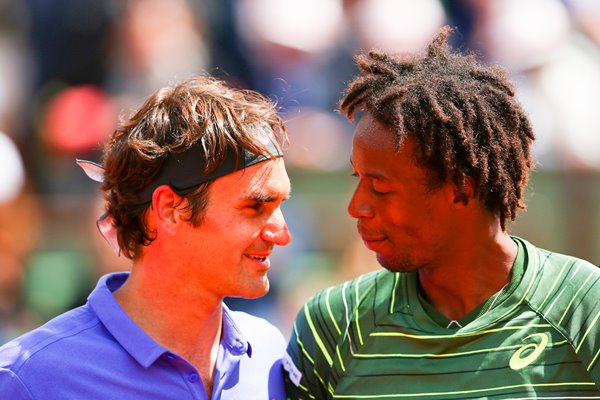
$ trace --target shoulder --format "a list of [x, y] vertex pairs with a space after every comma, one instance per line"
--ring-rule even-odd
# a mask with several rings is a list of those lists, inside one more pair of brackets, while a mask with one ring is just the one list
[[278, 328], [267, 320], [241, 311], [234, 311], [227, 309], [226, 313], [238, 332], [233, 340], [245, 340], [248, 344], [247, 356], [240, 357], [238, 376], [239, 374], [239, 382], [229, 390], [231, 398], [274, 398], [283, 399], [285, 395], [283, 385], [283, 371], [281, 361], [285, 353], [286, 341]]
[[249, 375], [253, 376], [257, 379], [262, 376], [270, 376], [273, 366], [280, 366], [281, 360], [285, 352], [285, 348], [287, 343], [279, 329], [268, 321], [262, 318], [240, 311], [233, 311], [229, 310], [228, 313], [232, 319], [238, 331], [238, 335], [239, 339], [244, 340], [249, 344], [249, 358], [242, 358], [242, 364], [240, 368]]
[[284, 337], [280, 330], [274, 325], [265, 319], [242, 311], [229, 310], [228, 312], [231, 317], [243, 336], [247, 338], [252, 343], [261, 342], [275, 344], [284, 343]]
[[12, 340], [0, 347], [0, 367], [12, 371], [17, 374], [24, 368], [34, 365], [51, 365], [56, 362], [61, 365], [60, 361], [65, 355], [71, 353], [66, 350], [70, 348], [81, 339], [81, 335], [99, 324], [97, 317], [85, 305], [67, 312], [51, 320], [45, 324]]
[[289, 372], [288, 390], [292, 393], [300, 393], [297, 398], [329, 398], [327, 384], [334, 372], [344, 368], [342, 359], [346, 359], [350, 346], [341, 345], [354, 335], [355, 328], [365, 332], [371, 331], [380, 310], [387, 310], [391, 293], [395, 288], [399, 280], [400, 274], [388, 272], [385, 268], [356, 277], [340, 284], [323, 289], [311, 297], [300, 309], [295, 320], [283, 367]]
[[390, 294], [396, 283], [399, 275], [384, 269], [380, 269], [357, 277], [337, 285], [326, 288], [314, 294], [300, 309], [296, 318], [294, 326], [297, 335], [309, 334], [314, 335], [326, 332], [330, 334], [330, 340], [334, 342], [339, 339], [353, 319], [359, 318], [366, 324], [373, 323], [372, 319], [377, 317], [377, 311], [382, 302], [389, 302]]
[[264, 318], [253, 315], [243, 311], [230, 310], [228, 311], [232, 318], [239, 327], [246, 333], [246, 331], [259, 331], [267, 333], [271, 333], [276, 335], [281, 334], [277, 327], [270, 322]]
[[532, 268], [535, 278], [535, 289], [531, 298], [534, 303], [544, 306], [548, 299], [559, 295], [564, 299], [570, 296], [570, 301], [579, 296], [580, 301], [587, 303], [592, 302], [597, 304], [600, 300], [600, 268], [589, 262], [580, 258], [535, 247], [526, 241], [528, 256], [528, 268]]
[[530, 290], [529, 304], [540, 315], [556, 330], [561, 334], [572, 347], [586, 369], [596, 381], [600, 383], [600, 365], [598, 357], [598, 348], [600, 344], [600, 331], [598, 327], [600, 320], [600, 268], [580, 258], [535, 248], [531, 250], [532, 258], [527, 268], [533, 268], [537, 276]]
[[535, 276], [529, 291], [528, 300], [531, 307], [572, 342], [577, 342], [585, 336], [589, 339], [593, 336], [591, 332], [599, 317], [598, 310], [600, 306], [600, 268], [589, 262], [576, 257], [536, 248], [530, 244], [527, 244], [529, 258], [528, 268], [532, 268]]

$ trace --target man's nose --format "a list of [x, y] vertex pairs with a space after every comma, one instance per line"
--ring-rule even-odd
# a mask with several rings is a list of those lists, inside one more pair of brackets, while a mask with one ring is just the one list
[[373, 209], [369, 201], [369, 197], [366, 189], [363, 184], [359, 182], [351, 198], [347, 209], [350, 216], [354, 218], [368, 218], [373, 216]]
[[280, 208], [278, 208], [273, 214], [264, 228], [261, 235], [264, 240], [270, 243], [273, 243], [280, 246], [285, 246], [291, 242], [291, 236], [288, 229], [286, 221]]

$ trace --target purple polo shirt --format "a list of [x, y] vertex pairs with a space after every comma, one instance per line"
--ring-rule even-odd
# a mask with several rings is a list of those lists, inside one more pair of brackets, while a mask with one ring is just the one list
[[[11, 341], [0, 348], [0, 398], [13, 400], [28, 399], [50, 400], [81, 399], [178, 399], [207, 399], [198, 371], [182, 357], [159, 345], [135, 324], [118, 304], [112, 293], [123, 284], [129, 275], [125, 272], [103, 276], [85, 305], [64, 313], [42, 326]], [[281, 333], [265, 320], [240, 312], [229, 311], [224, 304], [222, 335], [214, 377], [212, 399], [248, 400], [285, 399], [281, 363], [286, 343]]]

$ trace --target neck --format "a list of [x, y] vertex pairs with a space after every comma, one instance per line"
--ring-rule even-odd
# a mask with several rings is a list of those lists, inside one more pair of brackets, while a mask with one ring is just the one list
[[176, 276], [164, 272], [168, 265], [159, 263], [145, 263], [135, 262], [131, 274], [125, 284], [114, 293], [116, 300], [135, 323], [159, 344], [183, 357], [197, 369], [202, 377], [209, 399], [212, 389], [212, 378], [218, 352], [222, 328], [222, 299], [211, 298], [184, 281], [185, 277]]
[[518, 247], [507, 233], [498, 229], [481, 236], [474, 236], [474, 240], [467, 240], [462, 236], [460, 242], [468, 244], [453, 249], [443, 261], [445, 265], [440, 265], [433, 267], [425, 267], [419, 270], [419, 283], [424, 296], [433, 306], [450, 320], [459, 320], [463, 318], [504, 287], [510, 280], [512, 266], [517, 254]]

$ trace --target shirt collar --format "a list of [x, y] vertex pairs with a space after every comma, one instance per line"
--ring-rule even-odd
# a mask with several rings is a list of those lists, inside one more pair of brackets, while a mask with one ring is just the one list
[[232, 354], [240, 356], [246, 354], [250, 357], [252, 356], [252, 348], [250, 342], [247, 341], [235, 322], [233, 313], [223, 302], [223, 326], [221, 344], [231, 352]]
[[123, 285], [129, 276], [129, 272], [108, 274], [102, 277], [88, 298], [88, 302], [98, 317], [105, 327], [110, 333], [131, 356], [143, 367], [147, 368], [168, 350], [161, 346], [142, 330], [126, 313], [121, 307], [113, 296], [113, 292]]
[[[141, 365], [146, 368], [156, 361], [159, 357], [169, 350], [160, 345], [148, 335], [128, 316], [115, 299], [113, 292], [123, 285], [130, 275], [128, 272], [106, 274], [100, 278], [96, 287], [88, 297], [88, 302], [104, 326], [128, 353]], [[234, 320], [234, 313], [223, 303], [223, 325], [221, 345], [234, 355], [239, 356], [246, 354], [251, 358], [252, 348], [250, 344], [244, 337]]]

